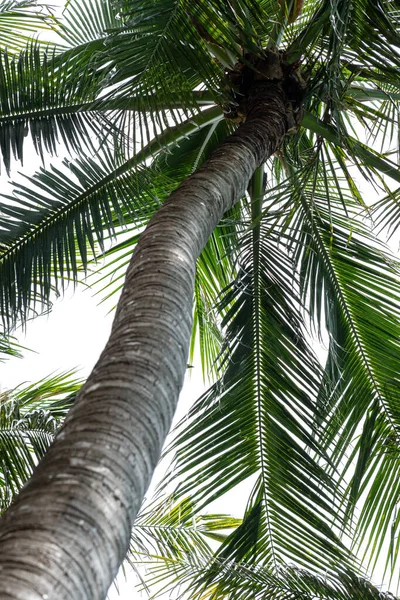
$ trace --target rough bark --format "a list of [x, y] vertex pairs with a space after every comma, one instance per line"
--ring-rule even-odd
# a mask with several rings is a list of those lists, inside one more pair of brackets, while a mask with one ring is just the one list
[[204, 166], [182, 183], [158, 211], [141, 237], [130, 264], [109, 341], [55, 442], [14, 504], [2, 518], [0, 532], [0, 598], [24, 600], [98, 600], [103, 599], [127, 551], [132, 524], [148, 486], [170, 426], [185, 373], [192, 320], [192, 301], [196, 260], [211, 233], [223, 215], [244, 193], [253, 173], [281, 144], [288, 126], [287, 101], [280, 83], [272, 83], [255, 97], [246, 122], [219, 146]]

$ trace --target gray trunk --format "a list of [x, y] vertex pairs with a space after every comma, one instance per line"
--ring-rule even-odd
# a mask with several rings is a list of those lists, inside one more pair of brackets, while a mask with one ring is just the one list
[[0, 598], [17, 600], [98, 600], [103, 599], [127, 551], [132, 524], [147, 489], [172, 420], [185, 372], [192, 321], [192, 301], [196, 259], [224, 213], [244, 194], [252, 174], [281, 144], [287, 128], [286, 99], [280, 84], [270, 84], [257, 99], [244, 124], [217, 148], [205, 165], [181, 184], [155, 215], [142, 236], [131, 261], [109, 341], [55, 442], [16, 501], [3, 517], [0, 530]]

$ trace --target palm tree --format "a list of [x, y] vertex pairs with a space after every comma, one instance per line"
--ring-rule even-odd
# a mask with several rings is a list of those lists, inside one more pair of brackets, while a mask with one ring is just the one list
[[[127, 550], [131, 529], [169, 429], [186, 368], [188, 352], [198, 338], [203, 366], [217, 374], [217, 381], [192, 409], [173, 445], [177, 464], [165, 484], [178, 480], [177, 503], [190, 493], [197, 510], [252, 477], [253, 488], [242, 524], [225, 540], [195, 585], [206, 586], [209, 597], [241, 597], [250, 593], [239, 573], [246, 573], [256, 595], [274, 598], [368, 598], [379, 593], [362, 580], [362, 569], [349, 549], [361, 548], [368, 568], [384, 553], [384, 571], [393, 575], [398, 565], [398, 479], [399, 286], [396, 260], [377, 238], [368, 221], [393, 233], [398, 225], [398, 190], [388, 181], [400, 182], [400, 176], [390, 146], [397, 139], [399, 11], [395, 0], [310, 0], [303, 3], [272, 0], [200, 0], [195, 3], [173, 0], [94, 2], [70, 1], [59, 30], [63, 42], [49, 49], [33, 42], [18, 55], [4, 50], [0, 69], [0, 144], [6, 169], [12, 169], [12, 156], [22, 160], [27, 132], [40, 156], [59, 151], [59, 140], [72, 157], [18, 181], [1, 205], [0, 306], [6, 330], [49, 302], [51, 290], [62, 291], [66, 279], [76, 280], [103, 251], [115, 271], [134, 247], [109, 342], [44, 460], [2, 520], [0, 534], [1, 598], [103, 598]], [[327, 339], [327, 362], [322, 368], [306, 333], [307, 321], [316, 335]], [[360, 191], [356, 170], [384, 193], [372, 208]], [[123, 240], [108, 252], [108, 238], [122, 234]], [[226, 591], [231, 574], [236, 586]]]

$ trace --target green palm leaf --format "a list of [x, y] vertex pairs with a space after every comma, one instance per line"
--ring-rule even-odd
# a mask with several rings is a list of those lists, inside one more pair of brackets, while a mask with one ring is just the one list
[[[324, 159], [314, 163], [313, 170], [306, 168], [302, 179], [291, 180], [290, 204], [297, 206], [294, 218], [296, 233], [289, 238], [301, 273], [302, 295], [318, 328], [323, 318], [329, 337], [329, 349], [323, 386], [325, 400], [321, 401], [329, 425], [320, 437], [341, 475], [340, 480], [348, 482], [348, 514], [352, 514], [356, 504], [361, 512], [356, 528], [363, 537], [363, 542], [371, 557], [370, 565], [374, 565], [378, 555], [382, 555], [384, 541], [390, 533], [390, 515], [396, 515], [398, 492], [393, 483], [398, 467], [391, 454], [384, 451], [386, 440], [397, 440], [399, 415], [397, 398], [400, 307], [398, 301], [400, 291], [395, 260], [388, 251], [356, 217], [358, 195], [355, 200], [344, 191], [345, 187], [342, 180], [340, 194], [337, 188], [338, 181], [329, 170], [328, 161]], [[378, 489], [387, 494], [384, 505], [374, 502]], [[391, 569], [395, 568], [397, 553], [391, 547]], [[321, 176], [316, 178], [315, 169], [320, 170]], [[326, 147], [324, 157], [330, 152]], [[368, 496], [366, 490], [374, 490]]]
[[17, 55], [11, 57], [6, 50], [0, 55], [0, 146], [6, 170], [10, 170], [12, 156], [22, 161], [25, 137], [30, 132], [34, 148], [42, 158], [45, 151], [55, 155], [60, 142], [70, 151], [81, 152], [83, 148], [93, 150], [92, 136], [99, 136], [113, 128], [107, 119], [93, 109], [86, 113], [81, 111], [84, 106], [91, 105], [96, 96], [98, 85], [98, 78], [94, 70], [88, 66], [84, 72], [70, 60], [57, 67], [54, 51], [43, 52], [39, 44], [33, 43]]
[[32, 474], [34, 468], [47, 451], [61, 423], [72, 404], [82, 382], [76, 379], [74, 370], [43, 379], [36, 383], [24, 387], [21, 385], [14, 389], [3, 392], [0, 397], [0, 507], [3, 511], [9, 506], [18, 492]]
[[7, 359], [6, 358], [11, 356], [14, 357], [22, 358], [21, 350], [24, 348], [19, 344], [18, 345], [17, 339], [11, 336], [0, 335], [0, 363]]
[[50, 8], [44, 4], [40, 5], [34, 0], [2, 0], [0, 3], [0, 49], [4, 51], [6, 47], [11, 52], [16, 52], [22, 49], [33, 35], [37, 34], [38, 30], [51, 30], [56, 28], [57, 24], [56, 19], [52, 16]]
[[117, 29], [121, 24], [120, 16], [115, 5], [110, 3], [99, 0], [90, 1], [84, 0], [70, 0], [65, 7], [63, 11], [63, 15], [58, 33], [64, 42], [74, 53], [81, 52], [88, 46], [92, 53], [94, 48], [92, 42], [97, 42], [97, 49], [100, 50], [102, 45], [99, 41], [103, 41], [107, 38], [109, 31]]
[[[159, 150], [160, 139], [156, 138], [141, 153], [131, 158], [116, 156], [105, 148], [94, 158], [79, 159], [73, 162], [64, 161], [64, 170], [53, 167], [48, 171], [42, 169], [32, 178], [28, 178], [28, 185], [15, 184], [14, 196], [6, 196], [1, 206], [4, 215], [1, 219], [2, 235], [0, 262], [1, 273], [0, 304], [4, 322], [10, 324], [18, 318], [25, 318], [28, 308], [33, 304], [46, 303], [52, 288], [63, 289], [64, 278], [77, 280], [79, 261], [86, 268], [88, 258], [103, 247], [104, 229], [113, 234], [117, 224], [122, 225], [128, 218], [133, 221], [136, 227], [142, 227], [171, 188], [175, 181], [169, 182], [159, 169], [157, 162], [152, 165], [139, 167], [132, 173], [131, 168], [144, 162]], [[199, 114], [198, 119], [192, 119], [167, 132], [164, 137], [166, 147], [175, 145], [185, 136], [190, 134], [220, 118], [220, 110], [211, 109]], [[15, 264], [26, 264], [24, 270], [16, 269]]]

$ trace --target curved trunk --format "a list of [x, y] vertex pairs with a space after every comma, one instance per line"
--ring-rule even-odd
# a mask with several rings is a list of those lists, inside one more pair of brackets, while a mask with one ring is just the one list
[[280, 84], [272, 83], [259, 93], [245, 123], [219, 146], [204, 166], [183, 182], [158, 211], [141, 237], [130, 264], [109, 341], [53, 445], [16, 501], [3, 517], [0, 530], [0, 598], [19, 600], [96, 600], [103, 599], [127, 551], [132, 524], [148, 486], [170, 426], [185, 373], [192, 320], [192, 300], [196, 260], [211, 233], [225, 212], [244, 194], [252, 174], [281, 144], [287, 128], [287, 100]]

